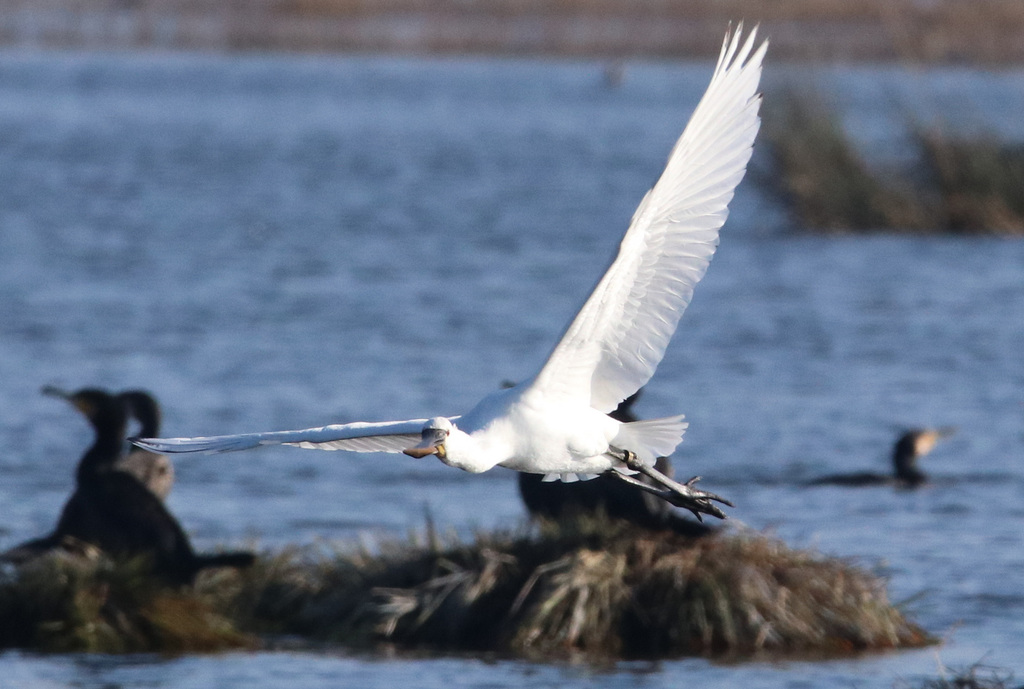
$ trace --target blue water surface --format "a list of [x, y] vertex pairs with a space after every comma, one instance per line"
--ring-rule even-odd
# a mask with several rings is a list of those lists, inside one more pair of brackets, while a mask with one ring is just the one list
[[[641, 195], [651, 185], [709, 78], [711, 64], [630, 63], [620, 88], [606, 86], [600, 63], [336, 57], [0, 53], [0, 549], [49, 531], [72, 488], [74, 465], [91, 438], [88, 426], [72, 409], [39, 394], [41, 385], [149, 388], [164, 403], [166, 435], [199, 435], [460, 413], [504, 382], [533, 374], [610, 259]], [[947, 641], [940, 648], [835, 661], [721, 666], [698, 659], [599, 668], [468, 658], [412, 659], [285, 651], [180, 658], [0, 655], [0, 687], [462, 687], [889, 686], [981, 660], [1024, 674], [1024, 550], [1024, 243], [1004, 239], [868, 237], [820, 238], [794, 232], [781, 206], [764, 191], [769, 169], [762, 149], [737, 197], [718, 252], [638, 410], [644, 417], [686, 413], [691, 424], [675, 466], [736, 502], [730, 522], [862, 563], [888, 575], [892, 600], [909, 600], [910, 617]], [[510, 471], [468, 475], [429, 459], [267, 448], [250, 453], [176, 458], [178, 480], [168, 504], [199, 546], [262, 546], [392, 538], [423, 527], [427, 510], [444, 529], [515, 527], [525, 519]], [[768, 68], [765, 98], [796, 80], [825, 90], [869, 155], [885, 164], [905, 158], [907, 114], [1022, 137], [1023, 74], [873, 69]], [[934, 480], [924, 490], [801, 488], [799, 482], [827, 472], [887, 468], [889, 449], [902, 427], [955, 424], [959, 432], [924, 461]]]

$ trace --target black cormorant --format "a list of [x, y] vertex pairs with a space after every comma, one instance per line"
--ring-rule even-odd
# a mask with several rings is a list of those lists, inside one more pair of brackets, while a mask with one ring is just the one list
[[[664, 500], [611, 476], [601, 475], [590, 480], [567, 483], [556, 481], [543, 482], [543, 475], [518, 472], [519, 493], [531, 516], [555, 520], [576, 515], [601, 512], [612, 518], [624, 520], [651, 529], [670, 529], [686, 535], [701, 536], [713, 531], [711, 527], [683, 516]], [[638, 420], [631, 408], [640, 395], [639, 391], [624, 401], [609, 415], [624, 423]], [[659, 457], [654, 467], [671, 478], [673, 471], [669, 457]], [[639, 479], [655, 486], [646, 476]]]
[[952, 434], [956, 430], [949, 427], [934, 429], [912, 429], [902, 434], [894, 445], [892, 457], [893, 474], [882, 474], [867, 472], [831, 475], [812, 480], [806, 485], [834, 485], [854, 487], [886, 485], [893, 485], [903, 488], [914, 488], [926, 483], [927, 475], [917, 467], [917, 460], [932, 451], [939, 440]]
[[[129, 452], [114, 463], [116, 469], [130, 473], [164, 501], [174, 484], [174, 472], [173, 465], [168, 457], [131, 446]], [[161, 410], [153, 396], [143, 390], [129, 390], [119, 393], [118, 397], [127, 405], [129, 413], [139, 424], [139, 431], [134, 434], [144, 437], [155, 437], [159, 435], [161, 420]]]
[[23, 561], [63, 545], [67, 541], [90, 544], [115, 557], [149, 556], [155, 574], [171, 585], [191, 584], [201, 568], [220, 566], [245, 567], [254, 561], [254, 555], [247, 551], [200, 556], [194, 552], [187, 536], [160, 499], [131, 474], [113, 468], [121, 456], [129, 417], [128, 403], [122, 398], [97, 389], [83, 389], [71, 394], [47, 386], [44, 392], [67, 400], [86, 416], [95, 431], [95, 441], [80, 460], [76, 474], [76, 490], [66, 504], [55, 529], [49, 536], [22, 544], [4, 554], [3, 559], [15, 562]]

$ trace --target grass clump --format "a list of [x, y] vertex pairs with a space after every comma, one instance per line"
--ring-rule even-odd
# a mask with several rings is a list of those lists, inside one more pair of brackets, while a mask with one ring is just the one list
[[339, 554], [309, 566], [297, 552], [279, 556], [264, 573], [250, 570], [244, 596], [252, 603], [253, 624], [265, 631], [302, 635], [358, 646], [388, 643], [407, 648], [441, 651], [484, 651], [543, 658], [581, 654], [600, 659], [694, 655], [738, 657], [789, 654], [840, 654], [870, 649], [922, 646], [933, 641], [888, 602], [883, 580], [847, 562], [787, 547], [777, 540], [754, 534], [721, 534], [699, 539], [605, 522], [555, 526], [538, 535], [482, 534], [471, 544], [452, 542], [442, 546], [392, 545], [376, 556], [361, 552]]
[[51, 651], [137, 652], [177, 653], [252, 646], [281, 636], [372, 650], [382, 645], [429, 652], [479, 652], [547, 659], [581, 655], [595, 661], [696, 655], [732, 658], [843, 654], [862, 650], [920, 646], [933, 641], [888, 602], [883, 580], [849, 562], [787, 547], [778, 540], [753, 533], [719, 533], [701, 538], [648, 530], [598, 517], [547, 525], [538, 533], [481, 533], [470, 542], [435, 535], [370, 547], [350, 546], [334, 551], [292, 548], [262, 556], [246, 571], [221, 570], [205, 573], [193, 588], [161, 589], [145, 573], [144, 563], [48, 556], [0, 579], [0, 647], [18, 646]]
[[991, 136], [983, 135], [971, 138], [949, 136], [938, 128], [917, 131], [916, 138], [934, 194], [939, 199], [940, 207], [936, 210], [946, 229], [952, 232], [971, 232], [984, 231], [1003, 234], [1024, 234], [1024, 148], [1004, 145]]
[[791, 92], [778, 99], [778, 105], [765, 113], [765, 130], [779, 176], [774, 186], [790, 203], [804, 227], [826, 232], [839, 232], [890, 229], [920, 229], [932, 222], [912, 191], [881, 177], [867, 165], [845, 133], [836, 116], [814, 97]]
[[114, 653], [148, 652], [171, 653], [204, 652], [255, 645], [255, 638], [239, 632], [230, 621], [217, 612], [212, 604], [196, 592], [188, 589], [169, 589], [155, 582], [144, 559], [115, 562], [95, 552], [88, 556], [70, 555], [57, 551], [0, 574], [0, 648], [19, 647], [51, 652], [91, 652]]
[[859, 154], [837, 118], [813, 96], [788, 94], [765, 116], [767, 137], [778, 175], [772, 186], [789, 202], [801, 224], [810, 230], [826, 232], [876, 232], [979, 234], [1024, 234], [1024, 147], [1006, 146], [990, 136], [962, 137], [952, 135], [940, 128], [914, 128], [913, 142], [917, 150], [916, 169], [906, 173], [872, 169]]

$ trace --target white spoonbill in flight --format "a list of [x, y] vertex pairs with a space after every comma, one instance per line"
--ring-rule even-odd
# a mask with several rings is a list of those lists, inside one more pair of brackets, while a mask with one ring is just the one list
[[[682, 485], [654, 470], [655, 459], [673, 453], [687, 427], [682, 415], [625, 423], [607, 415], [651, 378], [719, 242], [719, 230], [728, 216], [727, 206], [745, 172], [760, 123], [758, 86], [767, 42], [755, 47], [756, 29], [744, 39], [741, 25], [734, 33], [727, 33], [711, 82], [670, 156], [662, 176], [641, 202], [620, 245], [617, 256], [536, 375], [513, 387], [490, 394], [462, 416], [375, 423], [349, 423], [299, 430], [190, 438], [132, 439], [137, 446], [159, 453], [236, 451], [276, 443], [316, 449], [404, 453], [418, 458], [433, 454], [448, 465], [476, 473], [497, 466], [569, 480], [607, 472], [697, 514], [725, 515], [712, 501], [731, 504], [718, 496], [693, 487], [699, 476]], [[657, 488], [631, 476], [639, 471], [657, 480]]]

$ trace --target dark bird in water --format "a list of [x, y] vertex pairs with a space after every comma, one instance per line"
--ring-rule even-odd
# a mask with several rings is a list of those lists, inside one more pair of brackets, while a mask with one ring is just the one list
[[48, 386], [43, 393], [66, 399], [88, 419], [95, 432], [95, 441], [79, 461], [76, 474], [76, 490], [66, 504], [55, 529], [50, 535], [18, 546], [3, 555], [3, 560], [21, 562], [69, 543], [91, 545], [114, 557], [148, 556], [155, 575], [172, 585], [191, 584], [199, 571], [205, 568], [223, 566], [243, 567], [252, 564], [254, 556], [250, 551], [205, 555], [195, 553], [186, 534], [158, 497], [131, 474], [114, 468], [122, 455], [131, 405], [123, 398], [97, 389], [83, 389], [71, 394]]
[[931, 452], [940, 440], [953, 434], [955, 428], [946, 427], [935, 429], [912, 429], [902, 434], [894, 445], [892, 457], [893, 474], [882, 474], [867, 472], [831, 475], [812, 480], [806, 485], [834, 485], [854, 487], [886, 485], [892, 485], [903, 488], [915, 488], [927, 482], [927, 475], [917, 466], [917, 460]]
[[[167, 456], [154, 453], [132, 446], [128, 454], [121, 457], [114, 465], [115, 469], [129, 473], [135, 477], [161, 499], [165, 500], [174, 484], [174, 472], [173, 465]], [[127, 390], [117, 396], [126, 404], [130, 415], [140, 424], [137, 434], [146, 437], [154, 437], [160, 434], [161, 414], [159, 405], [151, 395], [141, 390]]]
[[[521, 497], [532, 517], [556, 520], [568, 517], [601, 512], [611, 518], [626, 521], [650, 529], [670, 529], [685, 535], [700, 536], [710, 533], [713, 529], [709, 526], [685, 517], [664, 500], [609, 475], [601, 475], [589, 480], [570, 483], [555, 481], [543, 481], [543, 475], [518, 472], [518, 484]], [[609, 415], [624, 423], [638, 421], [631, 408], [640, 395], [640, 391], [626, 399]], [[669, 457], [659, 457], [655, 465], [657, 470], [670, 477], [674, 474]], [[641, 480], [648, 481], [645, 476]]]

